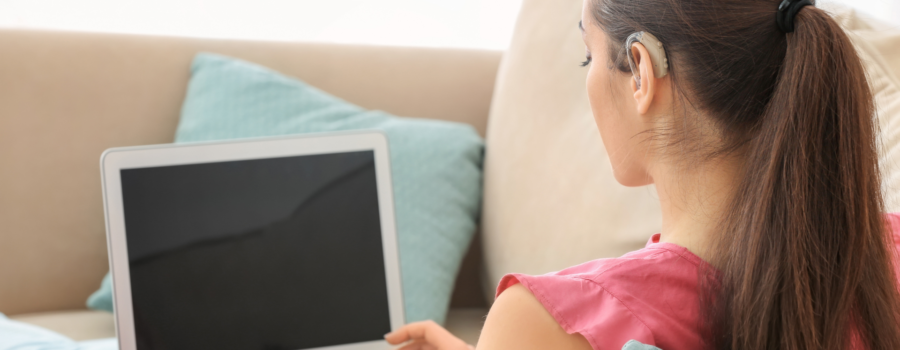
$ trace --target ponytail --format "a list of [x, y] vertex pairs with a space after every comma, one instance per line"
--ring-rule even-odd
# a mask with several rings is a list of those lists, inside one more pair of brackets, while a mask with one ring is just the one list
[[726, 141], [722, 153], [739, 154], [744, 160], [737, 189], [720, 223], [720, 233], [710, 248], [712, 269], [703, 272], [701, 297], [710, 346], [718, 349], [900, 349], [900, 300], [892, 262], [894, 254], [884, 218], [877, 159], [875, 109], [863, 67], [849, 38], [832, 18], [814, 6], [799, 7], [791, 25], [793, 32], [785, 34], [775, 23], [779, 1], [713, 0], [594, 0], [593, 13], [615, 47], [634, 31], [653, 32], [666, 46], [674, 82], [682, 94], [720, 129]]
[[847, 36], [833, 19], [819, 9], [807, 7], [797, 15], [795, 32], [786, 35], [786, 52], [772, 96], [748, 146], [743, 178], [722, 228], [725, 233], [714, 249], [722, 290], [718, 291], [714, 318], [725, 321], [718, 332], [717, 349], [846, 349], [851, 342], [863, 343], [866, 349], [900, 349], [900, 323], [897, 287], [893, 271], [889, 237], [882, 217], [883, 207], [878, 170], [873, 100], [860, 60]]

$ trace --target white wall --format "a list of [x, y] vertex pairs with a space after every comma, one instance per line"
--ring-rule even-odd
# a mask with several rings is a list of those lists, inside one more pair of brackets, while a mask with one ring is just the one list
[[0, 27], [41, 28], [87, 31], [175, 35], [200, 37], [356, 43], [410, 46], [463, 47], [494, 49], [503, 49], [508, 46], [521, 0], [0, 0]]
[[[411, 46], [462, 47], [504, 50], [509, 44], [515, 20], [522, 0], [0, 0], [0, 27], [33, 28], [227, 38], [296, 41], [314, 41]], [[900, 25], [900, 0], [820, 0], [824, 2], [845, 3], [873, 16]]]

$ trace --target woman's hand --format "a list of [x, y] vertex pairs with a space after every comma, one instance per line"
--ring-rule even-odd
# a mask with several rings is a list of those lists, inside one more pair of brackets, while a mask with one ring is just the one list
[[408, 324], [384, 336], [387, 342], [393, 345], [398, 345], [408, 341], [412, 341], [398, 350], [474, 350], [474, 348], [455, 336], [439, 325], [432, 321], [422, 321]]

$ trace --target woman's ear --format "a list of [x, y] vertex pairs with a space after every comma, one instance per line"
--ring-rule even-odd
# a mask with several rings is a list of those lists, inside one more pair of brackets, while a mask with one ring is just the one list
[[636, 73], [631, 83], [638, 114], [645, 115], [649, 112], [658, 88], [659, 79], [654, 76], [653, 65], [649, 53], [642, 43], [636, 42], [631, 47], [631, 54], [633, 55]]

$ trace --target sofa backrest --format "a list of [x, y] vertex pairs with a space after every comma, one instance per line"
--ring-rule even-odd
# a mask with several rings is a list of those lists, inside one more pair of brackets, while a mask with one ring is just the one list
[[486, 270], [485, 293], [490, 294], [503, 275], [509, 273], [542, 274], [598, 258], [615, 257], [642, 247], [651, 235], [659, 231], [661, 223], [659, 206], [652, 188], [627, 188], [617, 184], [590, 109], [585, 86], [587, 69], [579, 66], [585, 59], [585, 49], [578, 26], [582, 7], [582, 0], [524, 0], [510, 48], [505, 55], [498, 77], [488, 129], [485, 177], [484, 210], [482, 221]]
[[108, 267], [98, 158], [103, 150], [114, 147], [172, 142], [194, 55], [201, 51], [220, 53], [255, 62], [296, 77], [358, 105], [403, 116], [443, 119], [471, 123], [483, 135], [501, 52], [487, 51], [238, 41], [82, 33], [0, 30], [0, 135], [0, 313], [13, 314], [69, 309], [83, 309], [88, 295], [95, 290]]

